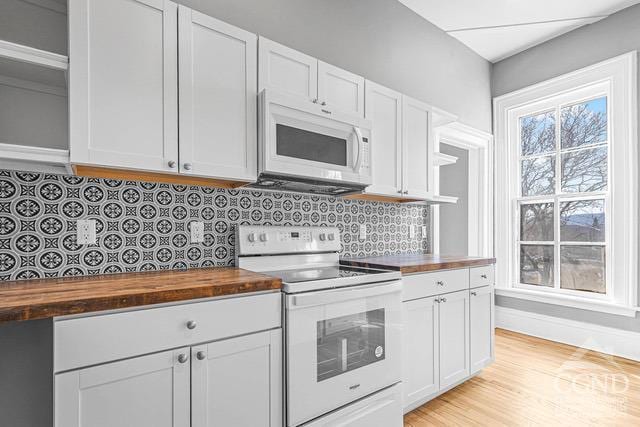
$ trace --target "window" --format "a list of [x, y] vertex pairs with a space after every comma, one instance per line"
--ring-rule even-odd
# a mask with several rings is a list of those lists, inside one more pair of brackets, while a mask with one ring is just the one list
[[496, 149], [495, 222], [496, 226], [495, 249], [497, 259], [496, 284], [498, 294], [550, 303], [631, 315], [633, 306], [638, 305], [637, 196], [637, 141], [636, 56], [633, 52], [497, 98], [494, 102]]
[[588, 292], [606, 295], [608, 291], [606, 274], [607, 270], [606, 208], [608, 204], [608, 126], [607, 95], [603, 94], [595, 98], [565, 104], [558, 102], [553, 109], [519, 117], [519, 195], [514, 219], [519, 225], [517, 255], [519, 276], [518, 287], [573, 292]]

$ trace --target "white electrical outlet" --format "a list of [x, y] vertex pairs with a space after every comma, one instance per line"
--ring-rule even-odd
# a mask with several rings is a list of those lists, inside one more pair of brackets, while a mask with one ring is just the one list
[[77, 227], [76, 236], [77, 244], [81, 244], [92, 245], [96, 244], [96, 220], [77, 220]]
[[360, 224], [359, 229], [359, 240], [363, 241], [364, 240], [366, 239], [367, 233], [367, 228], [365, 224]]
[[204, 242], [204, 222], [193, 221], [195, 222], [191, 222], [190, 226], [191, 238], [191, 243], [200, 243]]
[[409, 225], [409, 237], [410, 239], [414, 239], [416, 234], [416, 227], [412, 226], [414, 225]]

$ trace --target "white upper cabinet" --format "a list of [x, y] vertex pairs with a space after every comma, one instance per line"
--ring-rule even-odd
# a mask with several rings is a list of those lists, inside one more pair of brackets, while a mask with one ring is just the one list
[[494, 337], [493, 320], [494, 306], [494, 294], [492, 286], [485, 286], [470, 290], [469, 306], [470, 304], [470, 364], [471, 374], [476, 373], [488, 365], [493, 361]]
[[259, 92], [268, 87], [291, 95], [298, 96], [342, 112], [364, 118], [365, 81], [362, 77], [285, 46], [259, 36], [259, 65], [258, 80]]
[[343, 112], [360, 117], [364, 117], [365, 103], [365, 78], [321, 61], [318, 61], [318, 100], [321, 105], [325, 105]]
[[317, 100], [318, 96], [317, 88], [318, 68], [317, 59], [263, 37], [259, 37], [259, 90], [261, 91], [266, 88], [273, 88], [289, 94], [303, 97], [310, 100]]
[[439, 297], [439, 356], [440, 388], [444, 389], [469, 376], [469, 290], [456, 291]]
[[275, 427], [282, 427], [282, 387], [281, 330], [278, 329], [192, 347], [192, 427], [234, 426]]
[[68, 372], [55, 375], [55, 427], [105, 427], [122, 426], [153, 427], [190, 427], [190, 377], [189, 348], [182, 348]]
[[71, 163], [75, 163], [168, 172], [175, 172], [178, 158], [177, 37], [177, 4], [166, 0], [69, 0], [69, 50], [71, 59], [69, 83]]
[[257, 178], [257, 56], [257, 36], [188, 8], [179, 6], [179, 99], [180, 123], [179, 132], [180, 172], [200, 176], [251, 181]]
[[410, 198], [427, 199], [431, 196], [430, 186], [432, 181], [433, 171], [432, 161], [433, 157], [433, 144], [431, 132], [431, 111], [428, 105], [407, 96], [403, 96], [403, 141], [404, 145], [403, 156], [403, 195]]
[[367, 80], [365, 85], [366, 89], [366, 100], [365, 117], [372, 122], [371, 154], [372, 158], [372, 185], [366, 188], [366, 193], [399, 197], [402, 191], [402, 94]]

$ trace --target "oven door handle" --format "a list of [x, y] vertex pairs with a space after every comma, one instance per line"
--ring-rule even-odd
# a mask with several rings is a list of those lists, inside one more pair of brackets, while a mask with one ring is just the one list
[[293, 295], [288, 301], [288, 308], [299, 308], [336, 303], [357, 299], [397, 293], [402, 292], [402, 283], [399, 279], [394, 281], [378, 283], [369, 285], [361, 285], [338, 289], [334, 289]]

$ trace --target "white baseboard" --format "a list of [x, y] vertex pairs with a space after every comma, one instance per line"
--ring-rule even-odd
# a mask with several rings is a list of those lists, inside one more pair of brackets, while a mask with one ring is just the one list
[[505, 307], [495, 306], [495, 327], [575, 346], [633, 360], [640, 361], [640, 333], [613, 328], [577, 321], [554, 317]]

